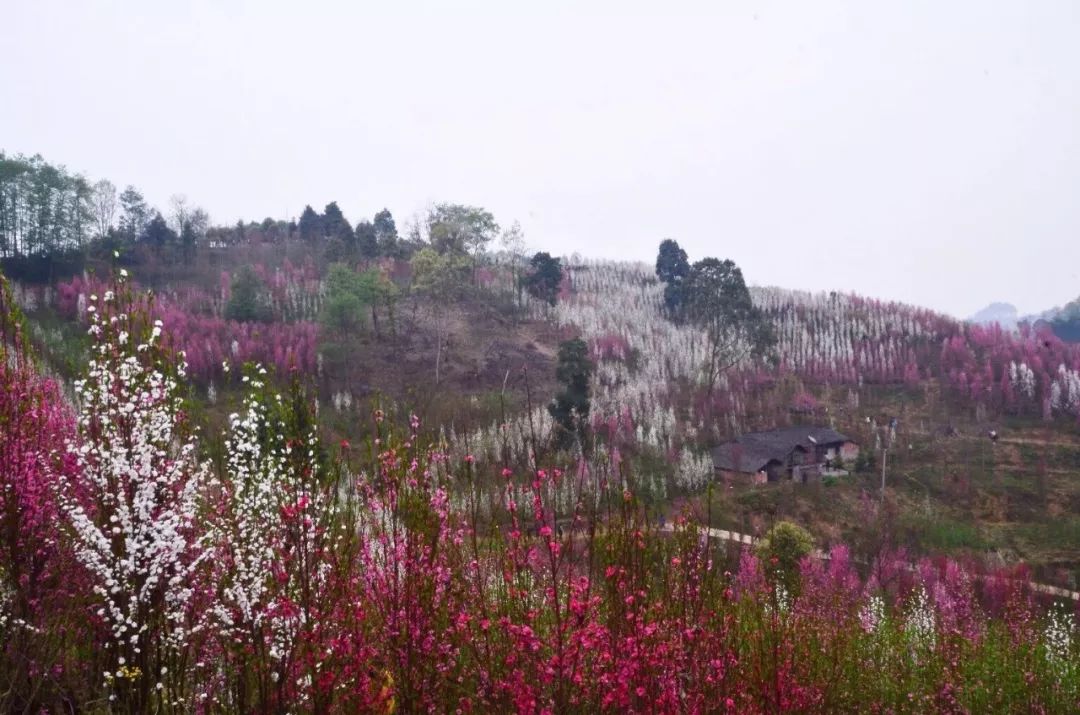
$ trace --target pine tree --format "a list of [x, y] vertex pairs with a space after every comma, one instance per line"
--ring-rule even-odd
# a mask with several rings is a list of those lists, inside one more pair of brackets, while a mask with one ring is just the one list
[[572, 434], [584, 435], [588, 425], [588, 418], [590, 411], [590, 389], [589, 382], [595, 366], [589, 358], [587, 345], [580, 337], [560, 342], [556, 375], [563, 388], [547, 408], [560, 429], [559, 439], [564, 445]]
[[310, 205], [306, 205], [300, 217], [297, 228], [299, 233], [300, 239], [304, 241], [313, 241], [323, 236], [322, 223], [322, 217], [314, 211]]
[[551, 305], [555, 305], [559, 289], [564, 275], [560, 260], [551, 256], [545, 252], [537, 252], [530, 261], [530, 269], [524, 280], [524, 286], [530, 295]]

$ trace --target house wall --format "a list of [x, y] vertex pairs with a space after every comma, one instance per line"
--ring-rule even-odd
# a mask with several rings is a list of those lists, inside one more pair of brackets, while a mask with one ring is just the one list
[[799, 483], [811, 483], [820, 481], [821, 475], [820, 465], [815, 464], [800, 466], [794, 468], [792, 480]]
[[731, 470], [717, 469], [716, 471], [720, 481], [726, 485], [741, 484], [765, 484], [768, 480], [768, 474], [764, 471], [760, 471], [755, 473], [745, 472], [738, 472]]
[[842, 443], [840, 450], [840, 454], [841, 458], [844, 462], [853, 461], [859, 456], [859, 447], [856, 443], [849, 441]]

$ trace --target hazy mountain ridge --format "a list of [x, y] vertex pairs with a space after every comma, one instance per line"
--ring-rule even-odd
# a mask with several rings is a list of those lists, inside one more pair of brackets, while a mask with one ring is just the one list
[[1006, 302], [993, 302], [967, 318], [967, 322], [983, 325], [990, 325], [996, 323], [1008, 330], [1016, 329], [1019, 324], [1024, 323], [1034, 325], [1040, 322], [1048, 323], [1057, 335], [1064, 340], [1073, 341], [1080, 339], [1080, 303], [1080, 297], [1062, 306], [1056, 306], [1037, 313], [1021, 315], [1013, 304]]

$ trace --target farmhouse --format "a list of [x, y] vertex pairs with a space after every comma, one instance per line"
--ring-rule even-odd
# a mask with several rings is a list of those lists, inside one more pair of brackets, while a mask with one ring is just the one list
[[725, 482], [748, 481], [757, 484], [790, 480], [804, 483], [818, 479], [830, 470], [837, 470], [858, 456], [858, 445], [843, 434], [826, 427], [803, 426], [745, 434], [732, 442], [721, 445], [712, 450], [712, 457], [715, 471]]

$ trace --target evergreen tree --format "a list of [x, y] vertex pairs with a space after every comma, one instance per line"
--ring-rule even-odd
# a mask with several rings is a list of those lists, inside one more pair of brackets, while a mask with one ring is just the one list
[[397, 257], [398, 251], [398, 233], [394, 219], [390, 211], [385, 208], [374, 215], [373, 222], [373, 227], [375, 234], [377, 246], [377, 255], [392, 257]]
[[753, 302], [740, 270], [733, 261], [707, 258], [693, 264], [686, 278], [682, 282], [682, 304], [677, 318], [698, 325], [707, 333], [709, 343], [704, 370], [710, 395], [720, 375], [748, 358], [764, 356], [775, 345], [776, 339], [771, 324]]
[[150, 210], [142, 194], [129, 184], [121, 194], [119, 198], [121, 206], [120, 233], [127, 242], [134, 243], [143, 233], [149, 221], [150, 215]]
[[314, 211], [310, 205], [306, 205], [300, 217], [297, 229], [301, 240], [310, 242], [322, 237], [323, 235], [321, 216]]
[[662, 282], [671, 283], [685, 278], [691, 269], [686, 252], [681, 248], [677, 242], [671, 239], [666, 239], [660, 243], [655, 271], [657, 276]]
[[323, 324], [343, 336], [356, 332], [363, 326], [365, 316], [368, 309], [374, 309], [385, 289], [378, 271], [373, 270], [358, 272], [341, 263], [335, 263], [330, 266], [326, 281], [326, 297], [321, 318]]
[[173, 245], [178, 241], [178, 235], [169, 227], [167, 222], [160, 212], [156, 212], [153, 218], [146, 226], [140, 238], [140, 240], [158, 249]]
[[589, 357], [587, 344], [579, 337], [559, 343], [556, 377], [563, 387], [548, 408], [559, 429], [558, 440], [565, 446], [573, 434], [584, 435], [587, 428], [590, 409], [590, 389], [589, 382], [595, 367]]
[[546, 252], [537, 252], [530, 261], [530, 268], [524, 280], [525, 287], [530, 295], [551, 305], [555, 305], [559, 289], [564, 275], [560, 259], [552, 257]]
[[348, 246], [352, 243], [354, 236], [352, 228], [335, 201], [327, 204], [321, 217], [322, 221], [321, 226], [323, 236], [341, 241]]
[[264, 321], [270, 319], [270, 309], [262, 300], [263, 284], [253, 269], [245, 264], [233, 278], [230, 287], [230, 295], [225, 312], [225, 317], [230, 320], [245, 322], [256, 321]]
[[361, 220], [356, 226], [354, 233], [354, 241], [355, 249], [360, 257], [368, 259], [373, 258], [380, 255], [378, 240], [375, 226], [370, 222], [366, 220]]
[[673, 239], [665, 239], [660, 245], [656, 265], [656, 274], [661, 281], [665, 283], [664, 292], [664, 303], [669, 315], [674, 316], [678, 314], [682, 308], [685, 299], [683, 283], [690, 271], [690, 266], [686, 252]]

